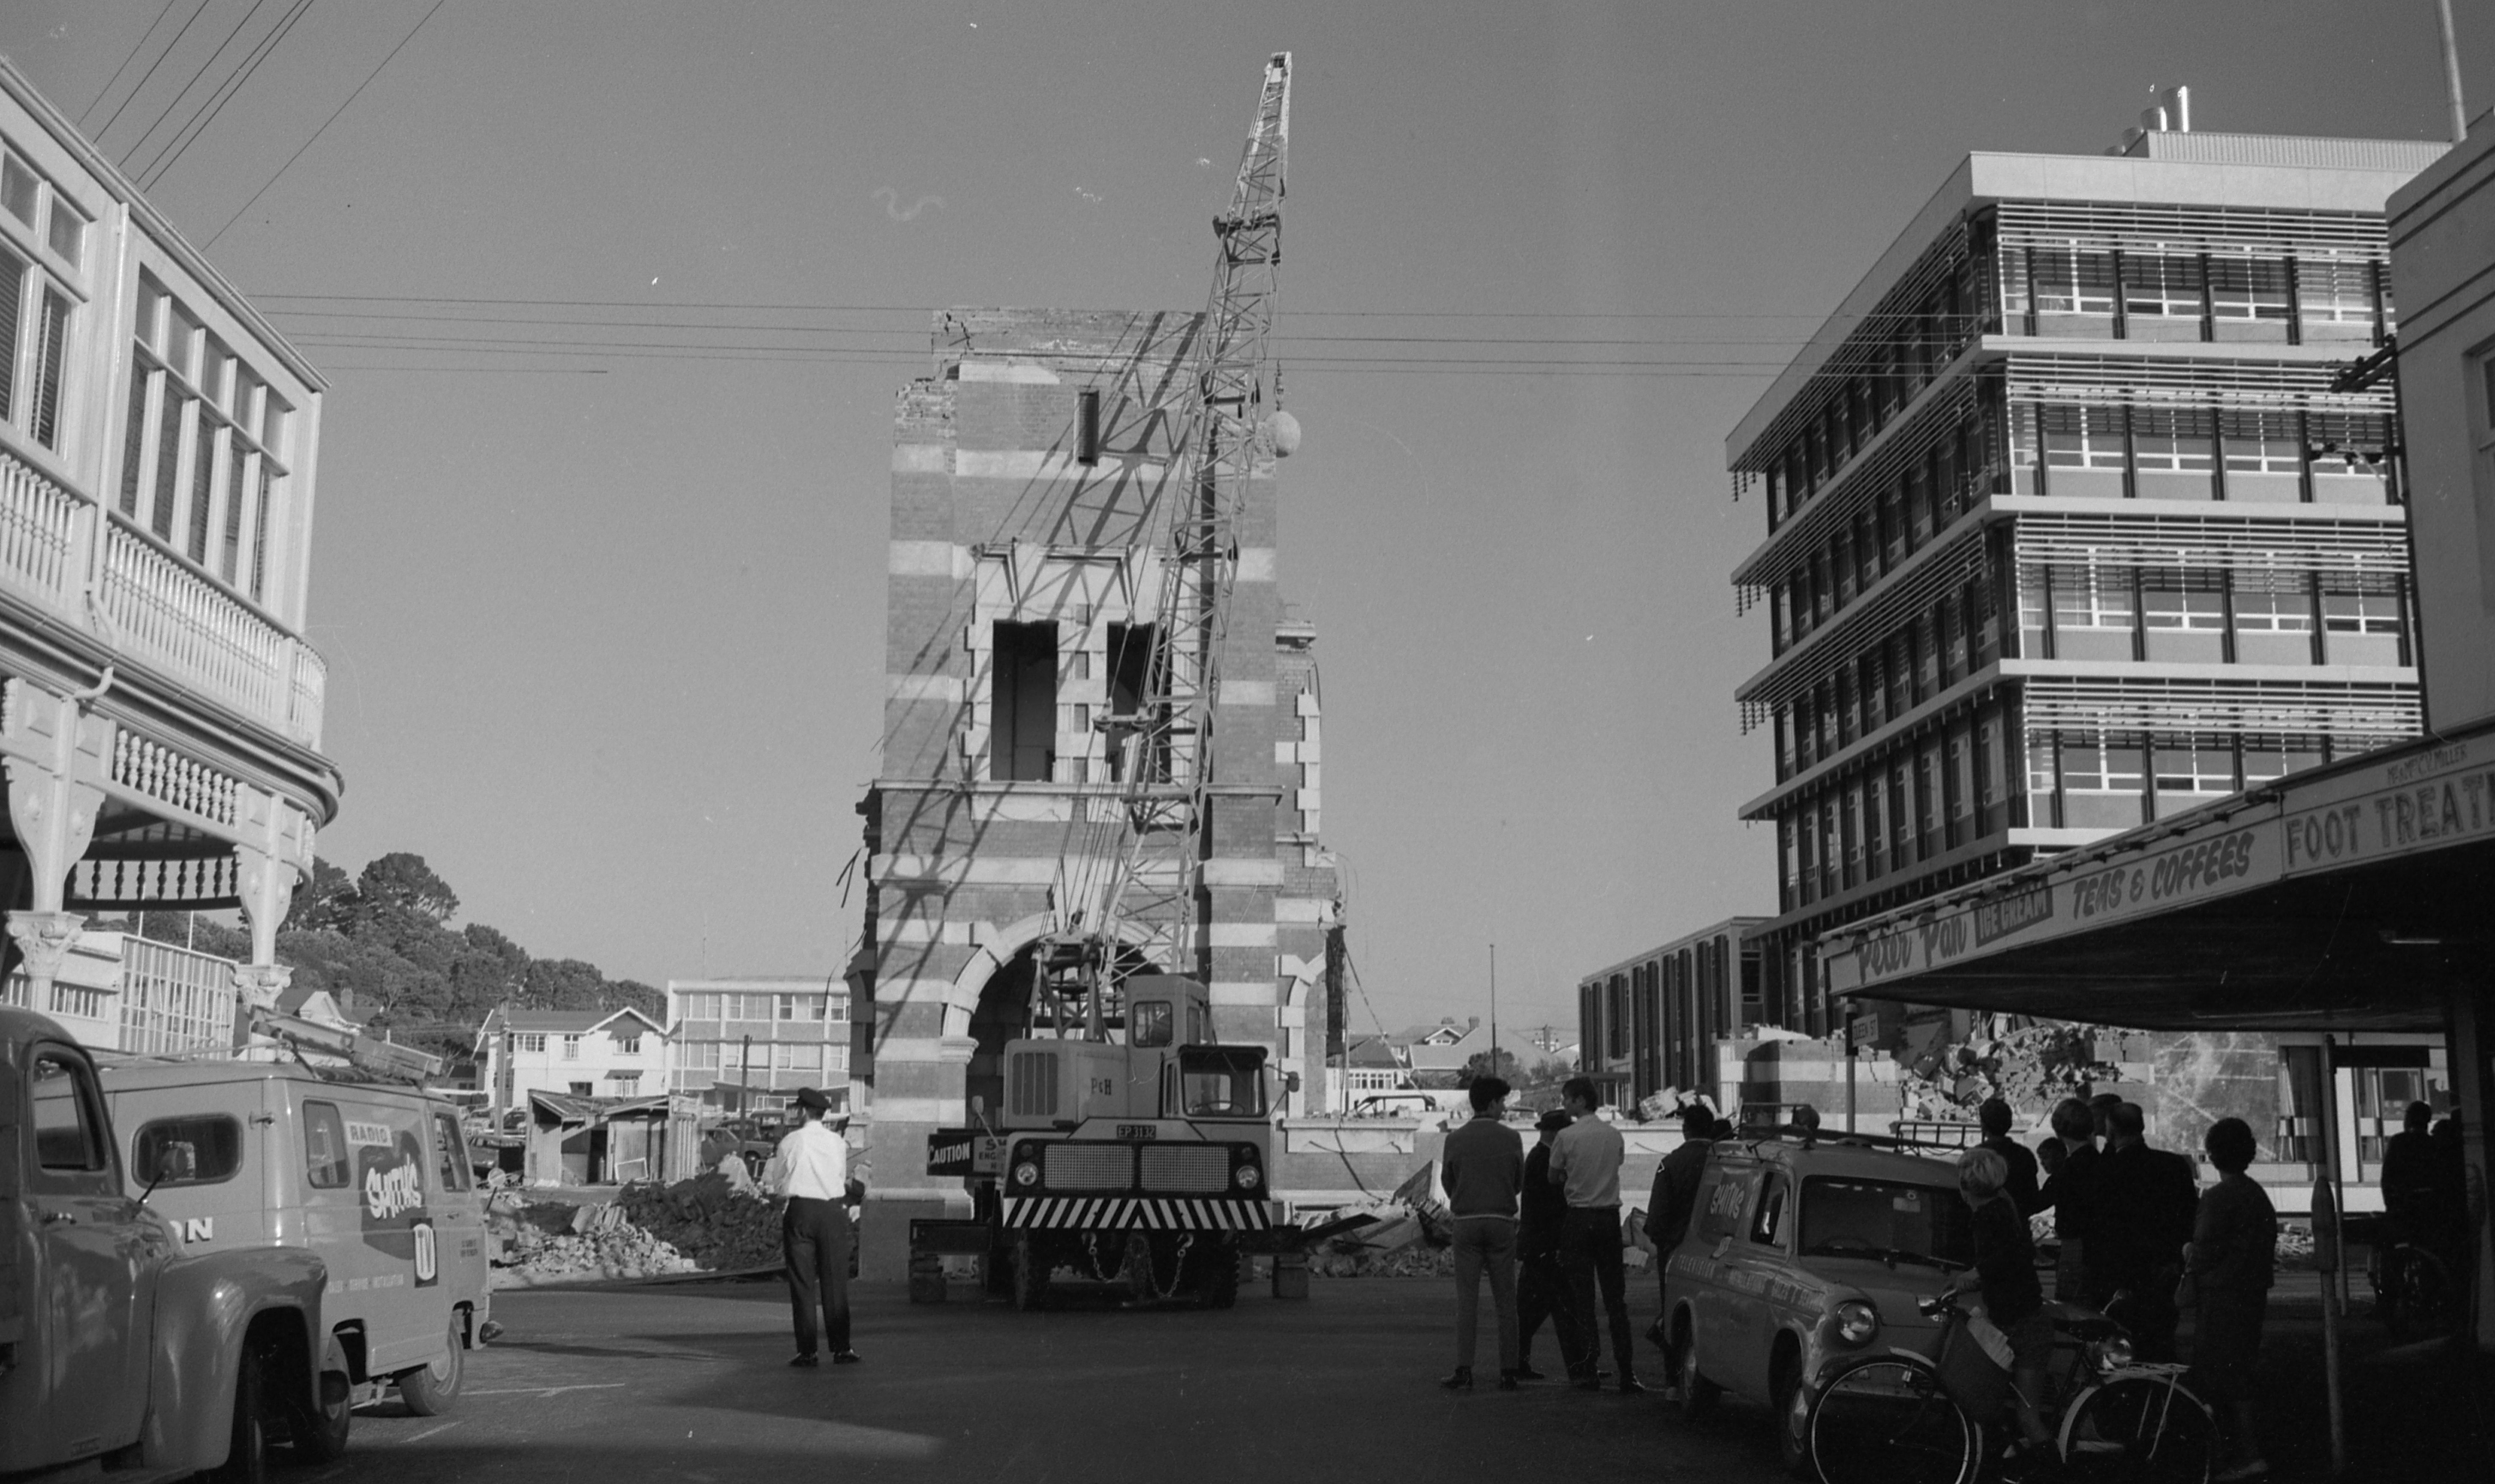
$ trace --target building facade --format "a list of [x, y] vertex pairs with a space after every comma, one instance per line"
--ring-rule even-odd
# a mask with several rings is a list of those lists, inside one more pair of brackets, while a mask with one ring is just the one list
[[[1167, 551], [1173, 428], [1182, 422], [1200, 317], [1174, 313], [993, 310], [939, 314], [935, 338], [937, 373], [901, 393], [893, 452], [885, 720], [880, 775], [862, 803], [871, 881], [865, 931], [874, 1007], [854, 1074], [871, 1088], [877, 1182], [869, 1227], [963, 1200], [960, 1185], [923, 1176], [927, 1134], [1001, 1104], [1003, 1042], [1042, 1023], [1043, 940], [1103, 920], [1108, 887], [1132, 843], [1123, 769], [1162, 766], [1122, 744], [1146, 683]], [[1284, 1075], [1286, 1107], [1324, 1099], [1327, 963], [1341, 918], [1333, 862], [1319, 842], [1322, 738], [1312, 628], [1285, 619], [1277, 578], [1275, 454], [1260, 445], [1240, 524], [1212, 738], [1209, 836], [1190, 935], [1176, 955], [1207, 978], [1219, 1040], [1265, 1045]], [[1156, 941], [1127, 933], [1133, 963]]]
[[1727, 439], [1737, 489], [1761, 491], [1769, 534], [1733, 575], [1743, 601], [1770, 609], [1772, 658], [1738, 689], [1744, 720], [1772, 732], [1776, 785], [1740, 810], [1777, 830], [1779, 915], [1758, 925], [1766, 1019], [1817, 1036], [1837, 1031], [1818, 984], [1812, 938], [1833, 926], [2327, 761], [2416, 735], [2421, 719], [2395, 399], [2387, 387], [2342, 388], [2339, 371], [2381, 346], [2397, 321], [2386, 258], [2385, 199], [2446, 145], [2152, 131], [2105, 156], [1971, 154]]
[[667, 1028], [638, 1010], [628, 1007], [620, 1010], [576, 1012], [517, 1009], [494, 1011], [480, 1028], [476, 1046], [484, 1084], [499, 1108], [524, 1105], [532, 1092], [581, 1098], [638, 1098], [668, 1091], [669, 1043]]
[[10, 915], [0, 960], [24, 967], [32, 1008], [55, 1011], [59, 978], [90, 914], [138, 908], [242, 909], [252, 932], [253, 959], [235, 972], [251, 1003], [272, 1005], [288, 977], [274, 962], [274, 934], [312, 858], [314, 831], [335, 815], [342, 781], [321, 747], [323, 662], [302, 640], [323, 382], [313, 369], [11, 65], [0, 59], [0, 746], [10, 801], [0, 889]]
[[697, 1098], [706, 1109], [742, 1111], [763, 1107], [785, 1107], [797, 1089], [812, 1085], [832, 1095], [835, 1107], [846, 1107], [852, 1036], [849, 990], [844, 984], [814, 978], [671, 979], [666, 987], [671, 1064], [665, 1089]]
[[1715, 1042], [1760, 1022], [1766, 1013], [1760, 947], [1752, 935], [1765, 920], [1746, 917], [1727, 920], [1598, 971], [1579, 984], [1579, 1070], [1601, 1084], [1610, 1105], [1632, 1107], [1666, 1090], [1710, 1097], [1722, 1109]]

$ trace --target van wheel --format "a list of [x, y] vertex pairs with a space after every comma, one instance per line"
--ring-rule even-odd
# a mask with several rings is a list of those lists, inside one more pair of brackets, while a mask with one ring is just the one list
[[298, 1460], [310, 1463], [335, 1462], [346, 1450], [352, 1419], [352, 1386], [348, 1375], [341, 1371], [323, 1371], [317, 1378], [317, 1401], [311, 1404], [299, 1404], [290, 1428], [291, 1439]]
[[267, 1484], [269, 1473], [267, 1455], [268, 1436], [265, 1397], [264, 1358], [256, 1348], [247, 1346], [241, 1353], [236, 1378], [229, 1452], [225, 1462], [204, 1475], [212, 1484]]
[[1713, 1412], [1721, 1397], [1721, 1388], [1702, 1375], [1699, 1369], [1691, 1318], [1685, 1314], [1675, 1319], [1670, 1349], [1670, 1374], [1679, 1394], [1679, 1408], [1683, 1421], [1694, 1423], [1703, 1420]]
[[424, 1367], [402, 1373], [396, 1378], [403, 1400], [412, 1413], [421, 1416], [441, 1415], [452, 1408], [460, 1391], [464, 1373], [464, 1333], [459, 1317], [454, 1313], [448, 1324], [447, 1348], [443, 1358]]
[[1772, 1408], [1779, 1462], [1789, 1475], [1805, 1480], [1813, 1476], [1808, 1432], [1809, 1395], [1802, 1384], [1799, 1364], [1790, 1359], [1779, 1365], [1771, 1391]]

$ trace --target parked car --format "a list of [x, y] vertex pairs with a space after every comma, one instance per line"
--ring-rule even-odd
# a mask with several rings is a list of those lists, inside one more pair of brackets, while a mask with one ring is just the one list
[[1666, 1259], [1666, 1341], [1683, 1409], [1703, 1413], [1725, 1392], [1767, 1406], [1773, 1414], [1780, 1457], [1796, 1472], [1806, 1470], [1807, 1419], [1816, 1389], [1831, 1367], [1874, 1348], [1930, 1353], [1940, 1335], [1937, 1321], [1917, 1312], [1917, 1300], [1945, 1287], [1950, 1276], [1972, 1260], [1971, 1214], [1958, 1196], [1955, 1166], [1841, 1136], [1800, 1141], [1777, 1137], [1725, 1139], [1710, 1147], [1687, 1237]]
[[323, 1415], [342, 1448], [352, 1408], [394, 1385], [409, 1409], [427, 1415], [449, 1410], [461, 1388], [465, 1355], [490, 1319], [489, 1258], [482, 1206], [457, 1109], [411, 1087], [326, 1080], [302, 1066], [276, 1063], [128, 1061], [105, 1066], [101, 1081], [135, 1169], [160, 1169], [149, 1202], [172, 1222], [186, 1253], [290, 1248], [314, 1254], [327, 1270], [319, 1367], [335, 1401]]
[[[142, 1179], [136, 1199], [93, 1061], [56, 1022], [24, 1010], [0, 1007], [0, 1477], [19, 1481], [72, 1474], [146, 1484], [213, 1469], [219, 1484], [255, 1484], [264, 1476], [267, 1442], [290, 1438], [299, 1455], [325, 1460], [344, 1444], [342, 1387], [323, 1386], [315, 1370], [328, 1271], [312, 1251], [187, 1244]], [[169, 1149], [144, 1168], [171, 1179], [181, 1159]]]
[[1469, 1110], [1468, 1095], [1461, 1090], [1403, 1089], [1359, 1095], [1353, 1100], [1349, 1112], [1352, 1117], [1409, 1117], [1427, 1119], [1453, 1112]]

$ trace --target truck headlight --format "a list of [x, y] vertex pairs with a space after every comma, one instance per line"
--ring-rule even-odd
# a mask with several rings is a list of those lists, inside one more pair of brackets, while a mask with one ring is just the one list
[[1040, 1177], [1039, 1167], [1034, 1162], [1025, 1161], [1014, 1166], [1012, 1175], [1013, 1181], [1018, 1187], [1029, 1188], [1038, 1185]]
[[1865, 1344], [1877, 1333], [1880, 1323], [1879, 1311], [1871, 1304], [1859, 1298], [1839, 1302], [1834, 1311], [1838, 1338], [1850, 1345]]
[[1238, 1167], [1234, 1174], [1234, 1178], [1238, 1186], [1244, 1190], [1253, 1191], [1260, 1186], [1262, 1177], [1260, 1167], [1253, 1164], [1245, 1164]]

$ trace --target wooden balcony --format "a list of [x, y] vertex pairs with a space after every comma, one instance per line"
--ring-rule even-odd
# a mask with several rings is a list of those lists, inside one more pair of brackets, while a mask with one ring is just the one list
[[290, 631], [107, 510], [0, 446], [0, 591], [109, 648], [116, 666], [138, 667], [290, 741], [317, 750], [321, 738], [326, 669], [319, 654]]

